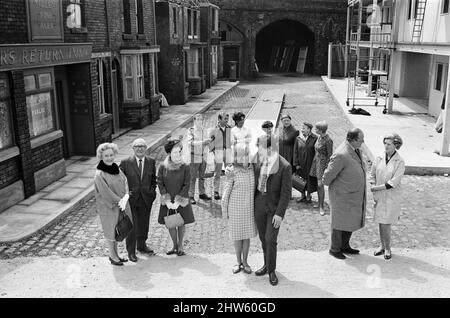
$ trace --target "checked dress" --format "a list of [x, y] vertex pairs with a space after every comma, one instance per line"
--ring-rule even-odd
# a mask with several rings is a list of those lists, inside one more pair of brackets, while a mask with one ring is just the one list
[[248, 168], [246, 168], [239, 166], [235, 166], [227, 174], [222, 201], [222, 213], [227, 213], [229, 217], [229, 228], [230, 238], [233, 240], [240, 240], [249, 239], [256, 236], [257, 232], [254, 213], [254, 202], [255, 180], [253, 169], [251, 163]]

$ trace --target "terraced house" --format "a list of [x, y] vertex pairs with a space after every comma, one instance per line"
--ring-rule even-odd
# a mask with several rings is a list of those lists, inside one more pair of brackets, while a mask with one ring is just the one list
[[94, 156], [96, 147], [102, 142], [109, 141], [127, 127], [140, 128], [158, 120], [160, 100], [156, 68], [159, 48], [156, 44], [155, 5], [153, 0], [0, 0], [0, 211], [33, 194], [53, 182], [65, 176], [66, 161], [73, 156]]

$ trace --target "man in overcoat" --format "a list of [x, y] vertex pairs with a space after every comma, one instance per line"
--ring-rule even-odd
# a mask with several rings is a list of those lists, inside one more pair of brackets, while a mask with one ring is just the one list
[[359, 250], [351, 248], [349, 244], [350, 239], [353, 232], [364, 227], [365, 223], [366, 197], [366, 170], [362, 155], [360, 148], [364, 140], [364, 134], [359, 128], [355, 128], [347, 132], [346, 141], [339, 146], [333, 154], [323, 176], [323, 183], [329, 187], [329, 197], [331, 208], [331, 246], [329, 254], [339, 259], [346, 259], [345, 254], [358, 254]]
[[277, 238], [281, 224], [291, 197], [292, 185], [292, 172], [290, 164], [283, 157], [279, 155], [276, 140], [273, 136], [267, 135], [259, 137], [258, 154], [254, 166], [256, 190], [255, 197], [255, 220], [262, 245], [264, 256], [264, 263], [263, 267], [255, 272], [258, 277], [269, 273], [269, 283], [273, 285], [278, 285], [278, 279], [275, 272], [277, 251]]
[[134, 155], [120, 162], [120, 167], [127, 178], [130, 195], [129, 201], [132, 213], [133, 229], [126, 238], [126, 247], [130, 261], [137, 262], [136, 251], [136, 247], [139, 252], [153, 255], [154, 251], [145, 244], [148, 237], [150, 216], [151, 209], [156, 196], [156, 175], [155, 160], [146, 156], [147, 145], [144, 139], [138, 138], [132, 144]]

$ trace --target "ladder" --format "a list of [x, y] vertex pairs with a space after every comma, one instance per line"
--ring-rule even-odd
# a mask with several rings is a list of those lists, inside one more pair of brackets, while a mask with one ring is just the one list
[[416, 0], [416, 7], [414, 24], [412, 38], [412, 42], [420, 42], [420, 39], [422, 31], [427, 0]]

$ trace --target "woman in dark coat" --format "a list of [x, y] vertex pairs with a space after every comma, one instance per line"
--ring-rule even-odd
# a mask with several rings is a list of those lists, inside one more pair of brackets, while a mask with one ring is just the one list
[[292, 167], [293, 165], [293, 151], [296, 138], [299, 136], [299, 132], [292, 124], [290, 115], [284, 114], [286, 115], [282, 115], [281, 119], [283, 126], [281, 130], [280, 128], [279, 135], [279, 154], [289, 162]]
[[183, 162], [181, 154], [182, 146], [180, 140], [171, 140], [163, 147], [168, 155], [163, 163], [159, 166], [157, 176], [157, 182], [161, 197], [160, 201], [161, 203], [158, 220], [158, 223], [165, 224], [164, 217], [175, 213], [175, 210], [180, 213], [184, 220], [184, 225], [173, 229], [168, 229], [173, 242], [173, 248], [166, 253], [168, 255], [176, 254], [179, 256], [185, 255], [183, 248], [183, 239], [185, 232], [185, 225], [195, 221], [188, 194], [190, 182], [190, 169], [189, 165]]
[[311, 168], [315, 155], [315, 147], [314, 147], [318, 137], [314, 134], [312, 132], [313, 125], [305, 121], [301, 129], [301, 134], [298, 138], [297, 136], [294, 146], [293, 164], [296, 169], [296, 173], [302, 177], [306, 181], [306, 185], [305, 190], [307, 191], [302, 192], [302, 197], [296, 201], [299, 202], [304, 202], [311, 203], [311, 194], [317, 191], [317, 178], [310, 175]]

